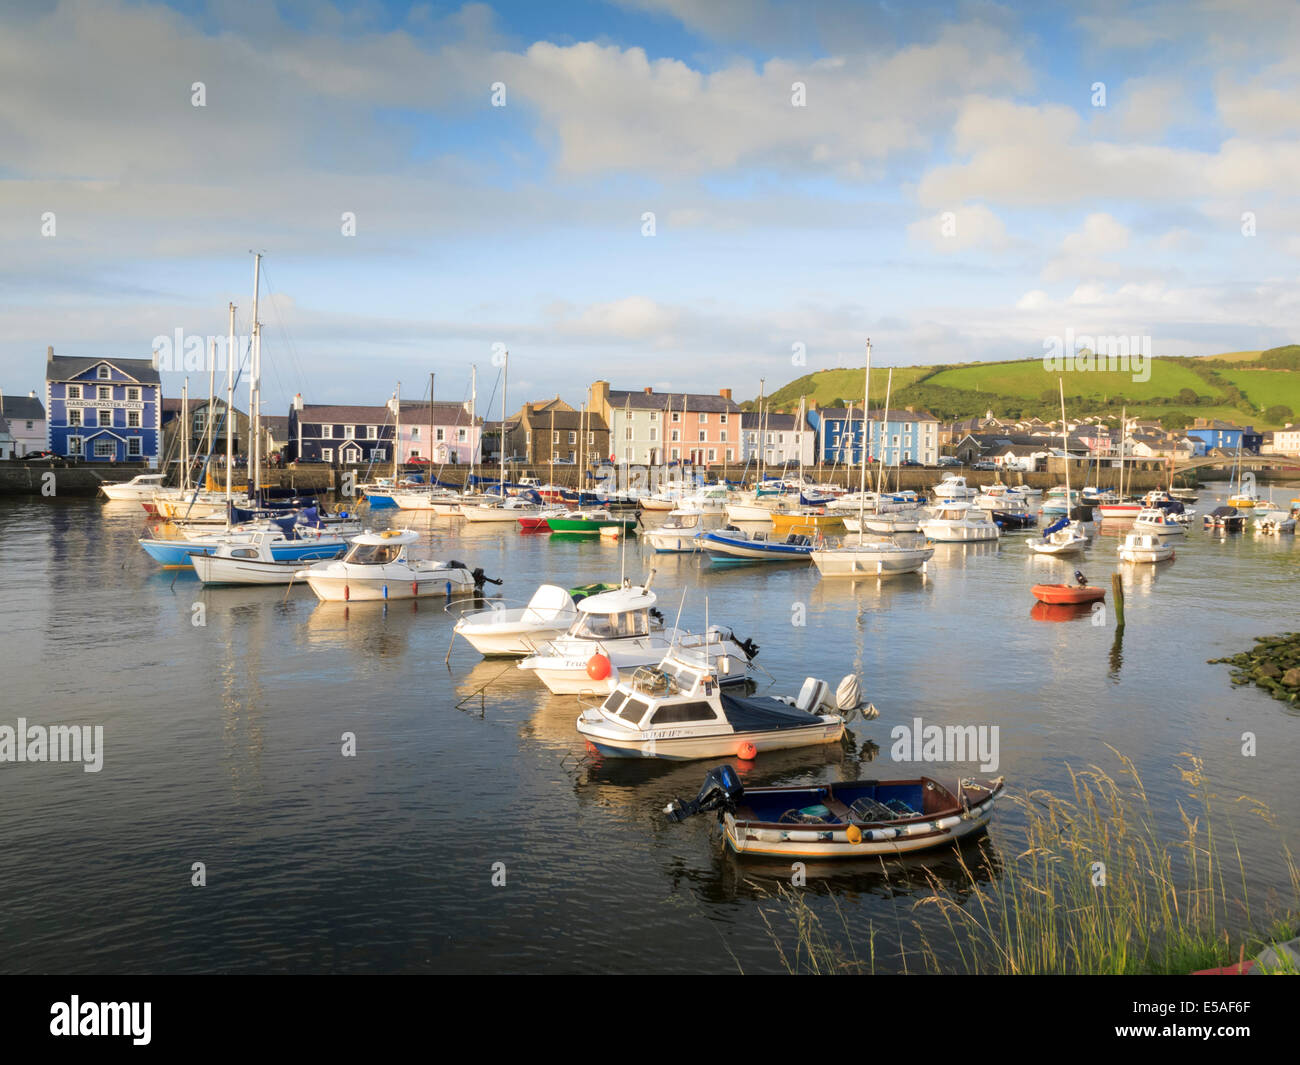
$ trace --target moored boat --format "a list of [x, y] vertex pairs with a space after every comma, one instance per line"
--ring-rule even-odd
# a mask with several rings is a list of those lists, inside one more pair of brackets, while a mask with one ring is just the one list
[[358, 602], [475, 594], [489, 579], [479, 570], [470, 571], [463, 563], [408, 559], [407, 548], [420, 540], [415, 531], [394, 529], [378, 533], [364, 533], [353, 538], [347, 553], [342, 559], [321, 563], [298, 571], [296, 578], [307, 582], [320, 600]]
[[1159, 533], [1147, 531], [1135, 531], [1127, 534], [1117, 549], [1121, 561], [1133, 563], [1155, 563], [1169, 560], [1175, 557], [1175, 547], [1163, 539]]
[[1002, 777], [989, 781], [958, 779], [955, 791], [928, 777], [895, 781], [871, 780], [810, 786], [745, 788], [732, 766], [724, 765], [711, 770], [695, 800], [673, 800], [664, 811], [674, 823], [701, 812], [716, 811], [728, 846], [738, 854], [828, 859], [896, 855], [953, 843], [985, 829], [1005, 782]]
[[814, 538], [809, 532], [789, 532], [783, 538], [765, 530], [753, 531], [740, 529], [732, 524], [721, 529], [705, 531], [700, 537], [699, 548], [709, 554], [711, 561], [720, 563], [741, 562], [776, 562], [807, 561], [814, 549]]
[[1060, 584], [1035, 584], [1031, 590], [1035, 598], [1040, 602], [1053, 605], [1073, 605], [1096, 602], [1104, 600], [1105, 594], [1104, 588], [1089, 585], [1081, 573], [1076, 571], [1075, 575], [1076, 583], [1072, 585]]
[[508, 608], [495, 602], [490, 610], [461, 615], [453, 630], [483, 656], [523, 656], [531, 653], [539, 642], [559, 636], [569, 628], [578, 612], [573, 593], [557, 586], [541, 585], [523, 608]]

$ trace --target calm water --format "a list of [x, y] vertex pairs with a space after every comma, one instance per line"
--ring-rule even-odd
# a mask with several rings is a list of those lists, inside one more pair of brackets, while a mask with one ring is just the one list
[[[6, 971], [620, 971], [781, 970], [763, 915], [785, 928], [777, 892], [789, 867], [752, 865], [722, 852], [706, 818], [669, 826], [659, 812], [673, 795], [694, 796], [708, 764], [593, 763], [574, 729], [575, 700], [550, 696], [507, 663], [483, 660], [461, 642], [444, 665], [454, 620], [437, 605], [318, 605], [308, 589], [202, 589], [193, 576], [161, 572], [134, 542], [144, 529], [135, 504], [0, 502], [0, 617], [6, 697], [1, 720], [104, 726], [104, 768], [96, 775], [69, 764], [0, 764], [0, 947]], [[1252, 794], [1272, 806], [1294, 847], [1300, 716], [1255, 690], [1231, 689], [1228, 669], [1205, 661], [1249, 647], [1254, 636], [1293, 629], [1300, 550], [1294, 537], [1213, 539], [1196, 527], [1169, 565], [1128, 569], [1127, 630], [1118, 650], [1112, 626], [1031, 620], [1029, 583], [1065, 577], [1076, 564], [1032, 557], [1016, 534], [995, 545], [940, 545], [928, 580], [823, 582], [810, 567], [725, 568], [628, 544], [628, 574], [656, 565], [655, 587], [670, 621], [687, 587], [683, 623], [723, 622], [756, 639], [777, 691], [795, 691], [807, 674], [831, 681], [856, 670], [881, 718], [855, 724], [844, 748], [766, 755], [747, 777], [752, 784], [976, 772], [973, 766], [893, 764], [889, 728], [910, 721], [1001, 726], [1000, 770], [1015, 789], [1066, 788], [1068, 763], [1118, 769], [1107, 743], [1135, 759], [1157, 812], [1176, 830], [1180, 751], [1203, 755], [1220, 794]], [[463, 560], [505, 580], [504, 596], [525, 599], [542, 580], [568, 585], [620, 576], [621, 547], [526, 536], [508, 528], [407, 516], [428, 534], [426, 555]], [[812, 876], [808, 897], [837, 924], [836, 906], [855, 934], [909, 920], [924, 870], [914, 864]], [[1276, 829], [1245, 815], [1236, 824], [1252, 875], [1263, 890], [1284, 886]], [[1116, 539], [1102, 536], [1084, 567], [1096, 583], [1109, 582]], [[929, 868], [957, 882], [954, 858], [939, 854]], [[1241, 757], [1242, 731], [1258, 735], [1258, 757]], [[340, 757], [342, 733], [357, 734], [358, 757]], [[190, 886], [192, 862], [206, 863], [207, 887]], [[1009, 805], [992, 822], [993, 838], [1011, 829]], [[492, 886], [494, 863], [504, 863], [506, 886]], [[192, 625], [194, 603], [205, 604], [206, 626]]]

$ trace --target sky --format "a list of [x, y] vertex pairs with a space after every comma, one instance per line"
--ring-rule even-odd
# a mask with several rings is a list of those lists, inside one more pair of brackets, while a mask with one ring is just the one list
[[[224, 336], [232, 300], [241, 336], [250, 332], [254, 251], [260, 251], [264, 412], [283, 414], [296, 391], [309, 403], [382, 403], [400, 383], [403, 393], [463, 401], [477, 365], [479, 413], [498, 414], [500, 351], [509, 350], [508, 406], [559, 394], [576, 406], [594, 378], [619, 387], [732, 393], [745, 400], [815, 369], [861, 365], [868, 337], [876, 366], [1040, 357], [1054, 336], [1150, 336], [1156, 356], [1268, 348], [1300, 337], [1300, 4], [1222, 0], [1033, 4], [743, 0], [577, 0], [571, 3], [135, 3], [122, 0], [9, 0], [0, 7], [0, 385], [7, 395], [42, 389], [45, 353], [149, 358], [158, 338]], [[180, 395], [180, 371], [164, 373], [165, 394]], [[194, 371], [190, 393], [206, 391], [207, 371]]]

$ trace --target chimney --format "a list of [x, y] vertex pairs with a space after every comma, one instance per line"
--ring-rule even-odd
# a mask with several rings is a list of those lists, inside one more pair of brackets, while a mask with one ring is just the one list
[[720, 396], [726, 400], [730, 401], [732, 398], [732, 390], [729, 388], [722, 388], [719, 392]]
[[653, 387], [648, 386], [644, 388], [644, 393], [647, 395], [653, 395]]
[[300, 412], [303, 410], [303, 398], [301, 392], [295, 394], [293, 401], [293, 409]]
[[52, 359], [54, 356], [54, 349], [52, 345], [47, 346], [47, 359]]

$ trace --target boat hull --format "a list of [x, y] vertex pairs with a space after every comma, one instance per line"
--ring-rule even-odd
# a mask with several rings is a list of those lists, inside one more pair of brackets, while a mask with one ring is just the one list
[[828, 723], [818, 722], [806, 726], [761, 732], [747, 732], [677, 737], [658, 735], [651, 741], [635, 738], [624, 741], [605, 736], [597, 737], [584, 733], [586, 739], [603, 757], [632, 758], [651, 758], [671, 760], [690, 760], [737, 756], [743, 745], [752, 745], [756, 753], [833, 743], [841, 739], [845, 730], [844, 722], [839, 720]]
[[[147, 553], [165, 568], [192, 568], [194, 554], [212, 555], [219, 545], [215, 542], [157, 539], [140, 539], [140, 544]], [[346, 546], [342, 539], [330, 541], [315, 542], [305, 541], [286, 541], [270, 546], [273, 561], [282, 562], [326, 561], [336, 558]]]
[[[993, 804], [990, 800], [964, 815], [953, 815], [957, 822], [951, 826], [876, 841], [859, 829], [859, 843], [850, 842], [848, 825], [799, 827], [793, 826], [749, 827], [729, 814], [724, 817], [724, 834], [731, 851], [742, 855], [826, 859], [849, 859], [883, 855], [899, 855], [953, 843], [984, 830], [991, 817]], [[927, 824], [941, 824], [950, 819], [938, 819]]]
[[1074, 586], [1055, 584], [1053, 585], [1035, 585], [1031, 592], [1038, 601], [1052, 605], [1073, 605], [1103, 601], [1106, 593], [1103, 588], [1092, 586]]
[[810, 557], [823, 577], [847, 577], [884, 576], [920, 572], [924, 572], [935, 551], [931, 548], [883, 552], [862, 548], [814, 551]]

